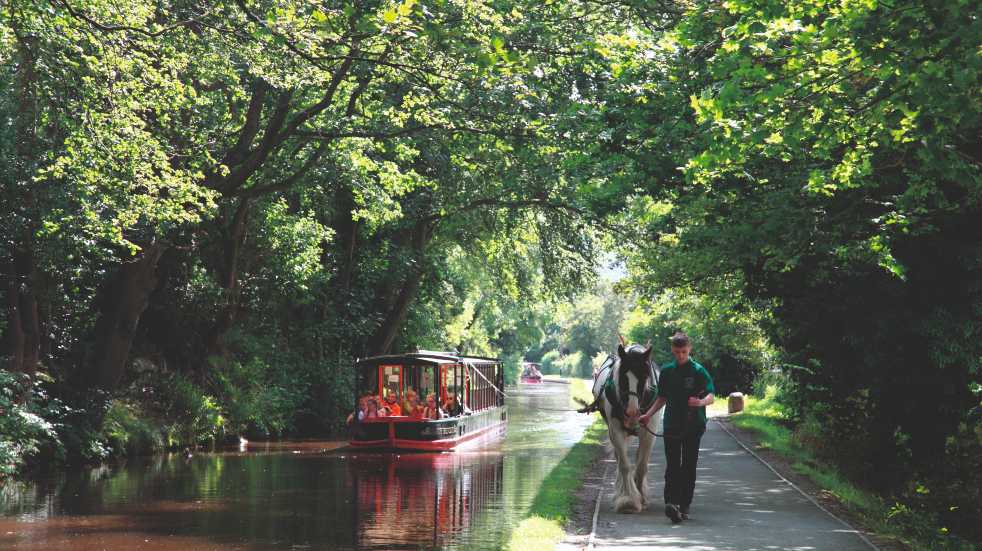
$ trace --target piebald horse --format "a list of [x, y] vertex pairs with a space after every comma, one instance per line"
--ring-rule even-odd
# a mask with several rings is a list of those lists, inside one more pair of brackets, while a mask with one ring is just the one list
[[[593, 388], [594, 403], [582, 411], [599, 410], [607, 423], [609, 436], [616, 457], [618, 470], [613, 503], [617, 513], [630, 513], [641, 512], [647, 503], [646, 493], [648, 462], [655, 436], [655, 428], [661, 424], [661, 409], [652, 417], [647, 427], [639, 426], [638, 419], [655, 400], [657, 392], [657, 377], [660, 369], [653, 368], [650, 360], [651, 346], [632, 345], [626, 346], [622, 337], [615, 356], [610, 356], [595, 376]], [[636, 436], [640, 439], [633, 469], [628, 455], [628, 436]]]

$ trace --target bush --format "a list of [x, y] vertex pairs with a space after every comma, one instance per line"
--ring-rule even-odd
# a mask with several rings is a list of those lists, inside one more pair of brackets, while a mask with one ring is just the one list
[[[966, 414], [956, 436], [949, 437], [944, 455], [929, 472], [909, 469], [899, 472], [897, 485], [876, 497], [889, 505], [880, 513], [867, 511], [875, 522], [881, 522], [886, 529], [923, 542], [930, 541], [938, 549], [969, 549], [971, 544], [982, 542], [982, 530], [977, 522], [982, 510], [982, 405]], [[873, 441], [869, 428], [873, 423], [867, 390], [859, 388], [836, 403], [829, 400], [803, 401], [798, 384], [788, 376], [787, 371], [800, 368], [789, 368], [785, 371], [773, 370], [758, 376], [754, 386], [754, 394], [777, 407], [769, 417], [792, 428], [791, 442], [796, 449], [809, 450], [821, 464], [835, 465], [835, 470], [861, 488], [870, 489], [865, 473], [877, 466], [862, 461], [873, 454], [869, 449]], [[910, 458], [909, 436], [899, 431], [894, 435], [897, 450]]]
[[593, 364], [591, 358], [582, 352], [576, 351], [563, 357], [553, 363], [556, 372], [563, 376], [570, 377], [588, 377], [592, 376]]
[[552, 350], [541, 357], [542, 374], [555, 374], [559, 373], [559, 363], [562, 358], [558, 350]]
[[226, 421], [214, 398], [206, 394], [188, 378], [179, 374], [173, 374], [162, 384], [165, 401], [165, 418], [170, 422], [167, 437], [167, 444], [172, 447], [188, 444], [212, 443], [225, 435]]
[[292, 428], [295, 414], [300, 408], [303, 392], [292, 391], [275, 380], [273, 369], [262, 359], [255, 357], [245, 361], [212, 361], [211, 383], [227, 412], [227, 427], [230, 432], [236, 434], [253, 434], [265, 437], [281, 435]]
[[63, 408], [60, 402], [49, 398], [44, 387], [44, 375], [40, 374], [34, 381], [25, 374], [0, 370], [0, 477], [10, 475], [22, 469], [28, 461], [45, 453], [63, 458], [65, 450], [56, 430], [56, 425], [50, 419], [57, 417]]
[[500, 358], [502, 362], [502, 366], [504, 371], [504, 379], [506, 384], [514, 384], [518, 381], [522, 368], [522, 356], [520, 352], [513, 352], [511, 353], [503, 354]]
[[124, 455], [133, 455], [162, 450], [169, 444], [165, 433], [155, 421], [136, 403], [123, 399], [118, 399], [112, 401], [103, 423], [100, 440], [104, 441], [114, 452]]

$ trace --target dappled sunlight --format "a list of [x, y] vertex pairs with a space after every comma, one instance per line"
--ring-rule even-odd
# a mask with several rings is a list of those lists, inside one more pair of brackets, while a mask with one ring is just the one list
[[606, 550], [639, 548], [665, 550], [749, 550], [781, 549], [802, 551], [835, 548], [839, 551], [854, 551], [870, 549], [860, 538], [815, 506], [806, 498], [745, 451], [714, 424], [710, 422], [710, 428], [702, 440], [697, 481], [690, 519], [674, 526], [663, 514], [662, 503], [664, 464], [663, 442], [658, 442], [649, 469], [651, 480], [648, 495], [651, 501], [647, 510], [638, 515], [618, 515], [611, 510], [612, 481], [609, 477], [597, 529], [597, 548]]

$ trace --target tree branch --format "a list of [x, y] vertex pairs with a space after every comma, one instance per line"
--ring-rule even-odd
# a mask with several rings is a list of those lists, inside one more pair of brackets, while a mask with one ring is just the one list
[[327, 141], [320, 144], [316, 150], [312, 153], [301, 167], [291, 175], [285, 179], [276, 183], [263, 186], [255, 186], [239, 190], [235, 195], [249, 199], [287, 189], [291, 187], [305, 175], [319, 160], [327, 149]]
[[89, 25], [102, 32], [133, 32], [141, 34], [151, 38], [156, 38], [181, 27], [186, 27], [199, 21], [211, 13], [211, 9], [197, 17], [179, 22], [163, 28], [157, 31], [152, 32], [142, 28], [123, 25], [111, 25], [100, 23], [91, 17], [80, 11], [74, 10], [67, 0], [49, 0], [49, 4], [53, 7], [57, 8], [59, 4], [64, 7], [73, 18], [84, 21]]

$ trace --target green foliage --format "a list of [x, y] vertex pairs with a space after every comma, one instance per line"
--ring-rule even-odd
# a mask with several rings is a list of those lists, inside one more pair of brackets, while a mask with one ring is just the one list
[[629, 308], [630, 297], [618, 292], [609, 281], [600, 280], [574, 300], [556, 305], [548, 316], [543, 315], [539, 323], [545, 330], [539, 337], [539, 341], [526, 352], [526, 357], [530, 359], [540, 354], [544, 372], [576, 377], [592, 377], [594, 367], [616, 349], [620, 325]]
[[213, 443], [225, 435], [226, 421], [215, 398], [204, 393], [202, 389], [187, 378], [178, 374], [173, 374], [160, 385], [164, 398], [161, 405], [164, 418], [172, 421], [167, 434], [169, 445]]
[[135, 455], [164, 450], [180, 442], [169, 441], [166, 429], [161, 426], [159, 421], [145, 411], [141, 404], [120, 399], [112, 402], [104, 418], [102, 432], [105, 445], [114, 452], [125, 455]]
[[298, 403], [303, 399], [303, 393], [306, 389], [288, 389], [277, 386], [276, 382], [270, 380], [270, 375], [275, 372], [259, 357], [243, 362], [217, 362], [209, 374], [217, 395], [226, 408], [225, 419], [225, 429], [232, 434], [257, 435], [261, 437], [280, 436], [292, 429]]
[[561, 353], [557, 350], [551, 350], [544, 354], [541, 359], [541, 365], [543, 374], [560, 374]]
[[[592, 376], [595, 363], [593, 358], [580, 351], [577, 351], [570, 354], [556, 358], [551, 365], [553, 372], [566, 377], [588, 378]], [[606, 357], [606, 353], [598, 353], [598, 357], [602, 359]]]
[[49, 399], [42, 380], [32, 381], [21, 374], [0, 370], [0, 442], [0, 478], [12, 475], [26, 466], [28, 462], [43, 453], [63, 456], [64, 448], [55, 424], [51, 420], [64, 410], [63, 406], [56, 400]]
[[882, 537], [898, 540], [913, 548], [950, 549], [971, 549], [971, 543], [953, 534], [950, 527], [958, 509], [977, 498], [969, 488], [951, 486], [935, 487], [922, 480], [915, 480], [885, 496], [874, 492], [843, 473], [840, 467], [843, 458], [835, 455], [862, 443], [846, 435], [842, 440], [835, 441], [825, 421], [836, 418], [827, 411], [831, 404], [819, 403], [809, 410], [815, 414], [798, 423], [790, 421], [787, 393], [796, 391], [788, 375], [773, 372], [758, 379], [758, 395], [747, 397], [744, 413], [730, 418], [735, 425], [754, 432], [762, 448], [773, 450], [791, 461], [795, 470], [809, 477], [825, 492], [833, 496], [853, 513], [862, 518], [867, 527]]
[[677, 330], [685, 331], [692, 340], [694, 357], [711, 372], [719, 395], [725, 396], [734, 391], [748, 392], [756, 376], [773, 360], [775, 354], [760, 326], [760, 314], [738, 303], [739, 294], [724, 294], [702, 295], [683, 289], [668, 289], [649, 299], [641, 302], [624, 320], [624, 333], [631, 342], [651, 341], [653, 346], [652, 359], [662, 365], [672, 360], [668, 339]]
[[323, 270], [321, 260], [325, 248], [332, 238], [333, 232], [318, 221], [312, 213], [291, 213], [285, 200], [281, 199], [268, 205], [263, 213], [264, 219], [257, 224], [256, 247], [264, 251], [267, 259], [263, 267], [269, 271], [266, 282], [273, 290], [277, 290], [292, 302], [301, 303], [310, 299], [312, 280], [317, 277], [323, 277]]

